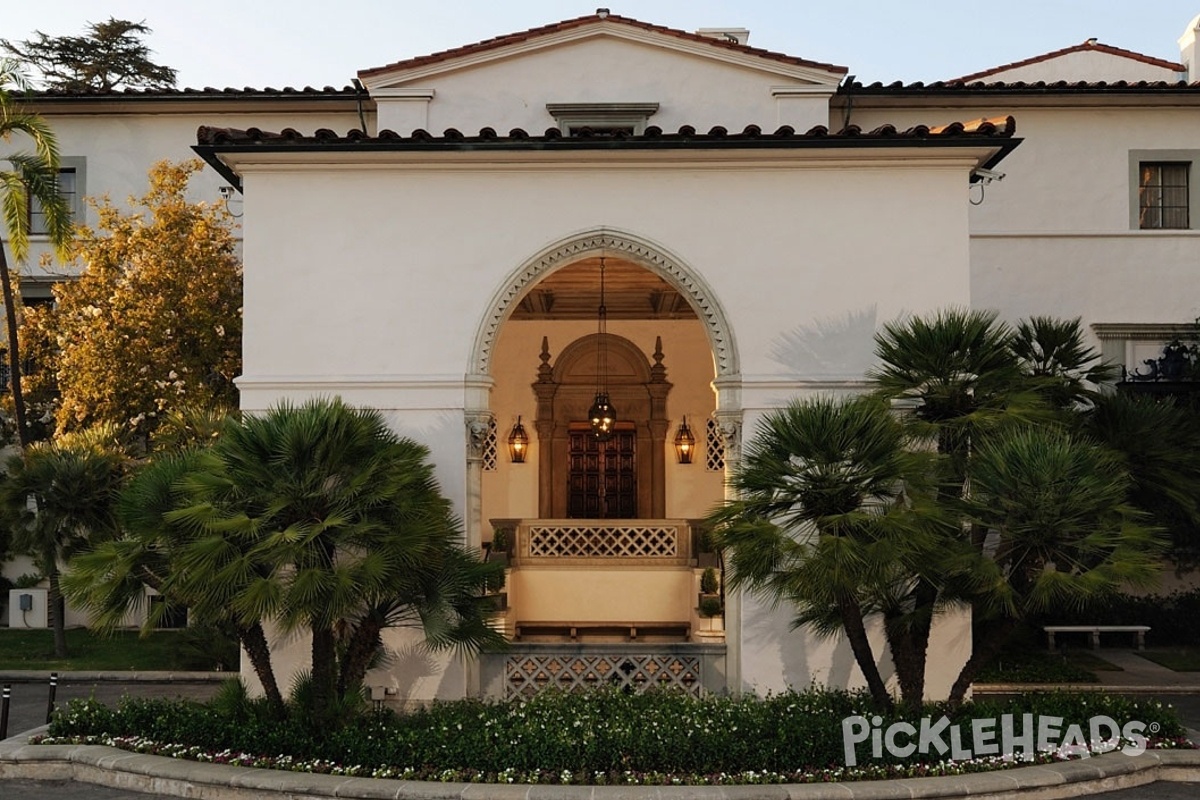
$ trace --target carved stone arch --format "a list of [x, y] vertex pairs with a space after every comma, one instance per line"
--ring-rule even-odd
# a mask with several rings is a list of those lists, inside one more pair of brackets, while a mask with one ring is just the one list
[[548, 246], [510, 274], [499, 291], [493, 296], [476, 338], [468, 373], [477, 376], [490, 375], [492, 356], [500, 328], [526, 293], [543, 278], [571, 263], [590, 256], [617, 255], [661, 277], [687, 298], [706, 331], [714, 357], [717, 382], [739, 375], [740, 367], [732, 329], [712, 290], [703, 279], [665, 248], [632, 234], [602, 228], [574, 235]]

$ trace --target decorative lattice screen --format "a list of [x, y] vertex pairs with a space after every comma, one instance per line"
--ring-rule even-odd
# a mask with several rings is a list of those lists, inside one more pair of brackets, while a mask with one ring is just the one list
[[497, 467], [497, 455], [498, 451], [497, 438], [497, 427], [495, 418], [494, 417], [489, 420], [489, 429], [484, 441], [482, 455], [482, 467], [484, 471], [495, 471]]
[[679, 556], [678, 527], [671, 525], [620, 525], [540, 526], [534, 525], [529, 528], [529, 557], [578, 558], [674, 558]]
[[605, 686], [641, 693], [653, 688], [677, 688], [698, 696], [702, 693], [700, 658], [694, 656], [609, 654], [599, 655], [526, 654], [507, 657], [505, 663], [505, 697], [532, 696], [544, 690], [578, 691]]
[[725, 471], [725, 449], [724, 442], [717, 421], [711, 418], [706, 421], [706, 467], [708, 471]]

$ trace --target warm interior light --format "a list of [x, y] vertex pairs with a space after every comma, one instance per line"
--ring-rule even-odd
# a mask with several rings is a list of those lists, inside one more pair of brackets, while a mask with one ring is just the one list
[[692, 464], [695, 447], [695, 438], [688, 424], [685, 416], [682, 421], [674, 439], [674, 445], [678, 463], [683, 464]]
[[527, 433], [521, 422], [521, 417], [518, 415], [518, 419], [511, 432], [508, 438], [508, 445], [510, 457], [512, 463], [524, 463], [526, 459], [526, 455], [528, 450], [529, 438]]
[[609, 400], [607, 380], [607, 335], [606, 331], [607, 311], [605, 303], [605, 258], [601, 255], [600, 264], [600, 300], [598, 308], [597, 381], [596, 394], [592, 405], [588, 413], [593, 434], [598, 441], [607, 441], [612, 436], [616, 420], [616, 411]]

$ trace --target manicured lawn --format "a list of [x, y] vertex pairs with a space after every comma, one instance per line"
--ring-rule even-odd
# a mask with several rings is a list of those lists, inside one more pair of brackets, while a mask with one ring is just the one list
[[1142, 657], [1174, 671], [1187, 672], [1195, 672], [1200, 671], [1200, 648], [1190, 647], [1146, 651], [1137, 653]]
[[1081, 651], [1071, 651], [1065, 655], [1036, 650], [1015, 650], [1002, 653], [982, 671], [976, 681], [983, 683], [1098, 683], [1095, 671], [1121, 670], [1120, 668], [1089, 653]]
[[100, 635], [85, 629], [70, 629], [66, 631], [69, 656], [66, 660], [53, 658], [53, 634], [51, 630], [16, 630], [0, 628], [0, 669], [59, 670], [158, 670], [211, 669], [215, 658], [203, 652], [207, 647], [204, 642], [197, 643], [195, 635], [182, 631], [158, 631], [142, 639], [137, 631], [122, 631], [109, 635]]

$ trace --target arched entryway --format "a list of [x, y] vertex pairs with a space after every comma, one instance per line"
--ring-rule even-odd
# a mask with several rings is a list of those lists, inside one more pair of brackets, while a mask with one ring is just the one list
[[[740, 416], [736, 349], [724, 315], [704, 281], [663, 249], [634, 236], [599, 230], [565, 240], [542, 251], [513, 273], [496, 295], [478, 334], [471, 367], [468, 421], [476, 441], [467, 491], [480, 542], [486, 543], [502, 530], [511, 542], [504, 627], [529, 664], [538, 663], [537, 648], [559, 644], [624, 643], [635, 660], [681, 642], [720, 649], [687, 655], [684, 670], [698, 669], [703, 658], [724, 660], [724, 645], [713, 644], [713, 620], [698, 616], [697, 602], [703, 555], [696, 521], [724, 497], [730, 439], [719, 423], [736, 423]], [[586, 420], [599, 383], [598, 349], [606, 343], [607, 391], [618, 412], [617, 436], [603, 446], [592, 437]], [[671, 439], [686, 417], [698, 440], [700, 457], [688, 464], [677, 461]], [[505, 441], [519, 420], [532, 439], [520, 464], [507, 457]], [[601, 259], [607, 264], [607, 334], [597, 332]], [[510, 684], [513, 650], [503, 657], [508, 667], [484, 674], [481, 681]], [[488, 423], [494, 437], [491, 451], [483, 442]]]

